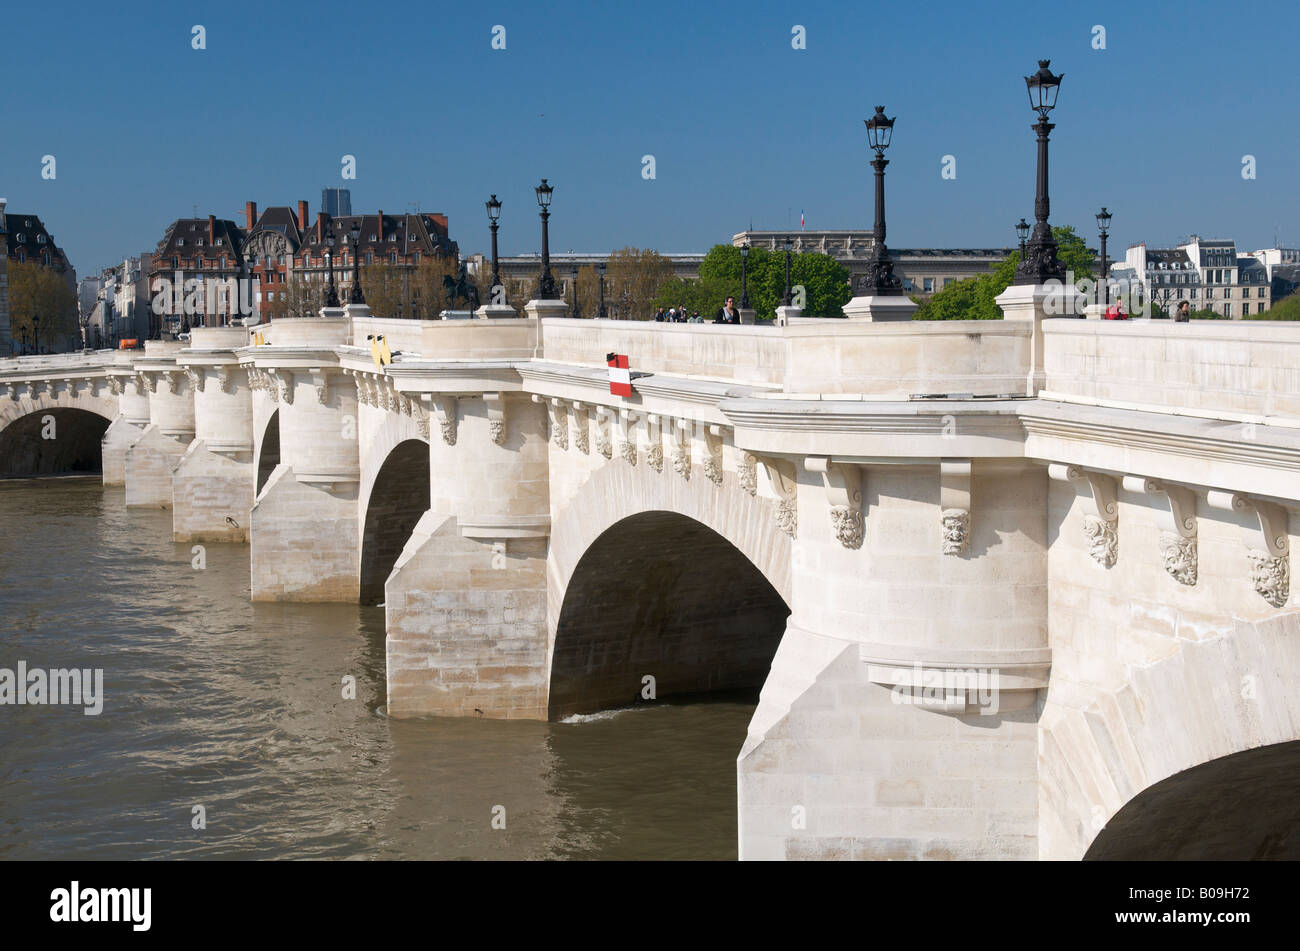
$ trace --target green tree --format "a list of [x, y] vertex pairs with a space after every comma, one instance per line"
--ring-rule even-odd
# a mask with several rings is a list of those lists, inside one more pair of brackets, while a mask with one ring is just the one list
[[[676, 306], [682, 303], [710, 320], [729, 295], [739, 303], [741, 298], [741, 257], [739, 249], [729, 244], [718, 244], [709, 250], [700, 264], [698, 279], [692, 280], [672, 279], [664, 283], [652, 301], [653, 306]], [[793, 255], [791, 262], [791, 285], [796, 288], [803, 287], [804, 315], [812, 317], [843, 317], [842, 307], [851, 297], [847, 270], [829, 255], [809, 252]], [[745, 263], [750, 304], [759, 319], [772, 319], [784, 295], [785, 281], [785, 253], [761, 248], [752, 248]]]
[[[912, 318], [919, 320], [983, 319], [1001, 319], [1003, 315], [995, 299], [1014, 282], [1016, 268], [1020, 262], [1019, 250], [1012, 252], [986, 275], [979, 275], [951, 283], [927, 299], [912, 297], [920, 305]], [[1095, 256], [1072, 226], [1061, 226], [1051, 229], [1058, 246], [1058, 259], [1066, 273], [1076, 283], [1084, 279], [1094, 280]]]
[[1253, 320], [1280, 320], [1289, 321], [1300, 320], [1300, 293], [1295, 293], [1274, 302], [1267, 311], [1257, 314], [1245, 315], [1244, 319]]
[[21, 341], [25, 333], [29, 342], [34, 340], [34, 333], [39, 335], [38, 343], [45, 350], [59, 346], [65, 336], [78, 333], [77, 316], [77, 294], [65, 277], [53, 268], [35, 262], [10, 260], [9, 265], [9, 282], [11, 333], [14, 340]]

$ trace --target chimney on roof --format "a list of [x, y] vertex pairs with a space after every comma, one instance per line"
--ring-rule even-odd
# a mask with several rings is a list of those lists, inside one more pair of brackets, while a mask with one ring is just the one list
[[208, 217], [208, 241], [210, 246], [215, 242], [215, 215], [211, 214]]
[[297, 204], [297, 214], [299, 230], [304, 233], [308, 230], [308, 202], [304, 200], [300, 200]]
[[316, 222], [316, 233], [317, 241], [324, 241], [324, 225], [325, 213], [319, 210]]
[[245, 216], [246, 218], [246, 230], [251, 231], [255, 224], [257, 219], [257, 209], [256, 202], [246, 202]]
[[384, 237], [383, 228], [383, 213], [381, 208], [378, 212], [378, 230], [377, 232], [379, 241], [383, 241]]

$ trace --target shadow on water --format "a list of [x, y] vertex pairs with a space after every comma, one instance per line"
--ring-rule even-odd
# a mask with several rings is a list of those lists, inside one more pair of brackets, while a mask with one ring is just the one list
[[[85, 716], [80, 707], [0, 706], [0, 858], [612, 858], [735, 858], [735, 763], [753, 707], [752, 698], [710, 698], [716, 702], [647, 704], [557, 723], [446, 719], [393, 721], [384, 716], [384, 609], [356, 605], [251, 604], [247, 546], [206, 544], [200, 570], [191, 545], [171, 542], [169, 511], [124, 508], [122, 493], [89, 480], [0, 481], [0, 668], [103, 668], [104, 706], [100, 716]], [[355, 700], [345, 697], [347, 677], [355, 678]], [[207, 828], [195, 829], [199, 806]]]

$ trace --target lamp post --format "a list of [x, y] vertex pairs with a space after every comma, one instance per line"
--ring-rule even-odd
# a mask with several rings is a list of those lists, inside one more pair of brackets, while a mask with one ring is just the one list
[[1108, 306], [1108, 288], [1107, 273], [1108, 269], [1107, 252], [1107, 236], [1112, 216], [1104, 206], [1096, 216], [1100, 237], [1100, 254], [1101, 258], [1098, 282], [1098, 298], [1102, 307]]
[[578, 287], [579, 268], [576, 265], [572, 267], [571, 274], [573, 285], [573, 317], [576, 319], [581, 317]]
[[1031, 127], [1037, 134], [1037, 171], [1034, 213], [1036, 219], [1026, 252], [1018, 267], [1014, 283], [1018, 285], [1041, 285], [1053, 280], [1063, 280], [1064, 274], [1057, 257], [1057, 245], [1052, 236], [1048, 220], [1050, 210], [1048, 168], [1048, 138], [1055, 125], [1047, 121], [1047, 116], [1055, 106], [1062, 77], [1055, 75], [1049, 70], [1050, 60], [1039, 60], [1039, 72], [1025, 80], [1032, 108], [1039, 114], [1039, 120]]
[[1026, 250], [1026, 243], [1030, 229], [1028, 224], [1022, 217], [1015, 227], [1018, 238], [1021, 260], [1023, 260]]
[[[489, 218], [491, 235], [491, 275], [490, 292], [494, 298], [490, 303], [495, 304], [496, 289], [500, 284], [498, 261], [498, 225], [502, 204], [493, 193], [490, 198], [485, 204]], [[502, 295], [502, 303], [504, 303], [504, 295]]]
[[359, 220], [354, 221], [348, 233], [351, 240], [351, 253], [353, 269], [353, 278], [349, 293], [348, 304], [365, 305], [365, 300], [360, 278], [361, 246], [360, 241], [361, 231]]
[[740, 253], [742, 260], [742, 290], [740, 300], [740, 309], [744, 310], [749, 308], [750, 305], [747, 293], [747, 258], [750, 251], [750, 244], [747, 242], [740, 247]]
[[550, 214], [549, 209], [552, 198], [553, 189], [544, 177], [540, 185], [535, 187], [536, 196], [541, 209], [540, 214], [542, 225], [542, 270], [538, 286], [538, 298], [544, 300], [553, 300], [556, 296], [555, 282], [550, 268], [548, 224]]
[[599, 303], [597, 313], [598, 319], [606, 319], [605, 292], [605, 283], [606, 263], [602, 261], [596, 265], [599, 279]]
[[793, 241], [791, 237], [787, 235], [783, 240], [783, 248], [785, 256], [785, 289], [782, 304], [786, 307], [792, 306], [793, 296], [791, 282], [791, 254], [793, 245]]
[[34, 351], [36, 355], [40, 355], [39, 322], [39, 315], [33, 315], [33, 335]]
[[328, 272], [328, 280], [323, 297], [323, 306], [327, 308], [337, 308], [341, 306], [334, 280], [334, 266], [332, 250], [335, 243], [335, 238], [331, 227], [326, 231], [325, 238], [326, 249], [325, 254]]
[[874, 115], [864, 122], [867, 130], [869, 147], [876, 153], [871, 165], [875, 173], [875, 213], [872, 255], [865, 272], [859, 280], [859, 295], [864, 296], [882, 295], [886, 296], [901, 295], [903, 291], [901, 281], [894, 275], [885, 242], [886, 232], [884, 201], [884, 172], [888, 162], [884, 157], [885, 150], [889, 147], [895, 118], [886, 118], [883, 106], [876, 106]]

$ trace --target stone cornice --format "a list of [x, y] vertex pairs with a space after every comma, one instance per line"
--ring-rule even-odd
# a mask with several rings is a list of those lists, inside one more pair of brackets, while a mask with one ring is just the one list
[[414, 392], [480, 394], [488, 391], [503, 392], [516, 392], [525, 390], [513, 360], [449, 360], [443, 361], [418, 359], [395, 362], [385, 367], [385, 374], [399, 391]]

